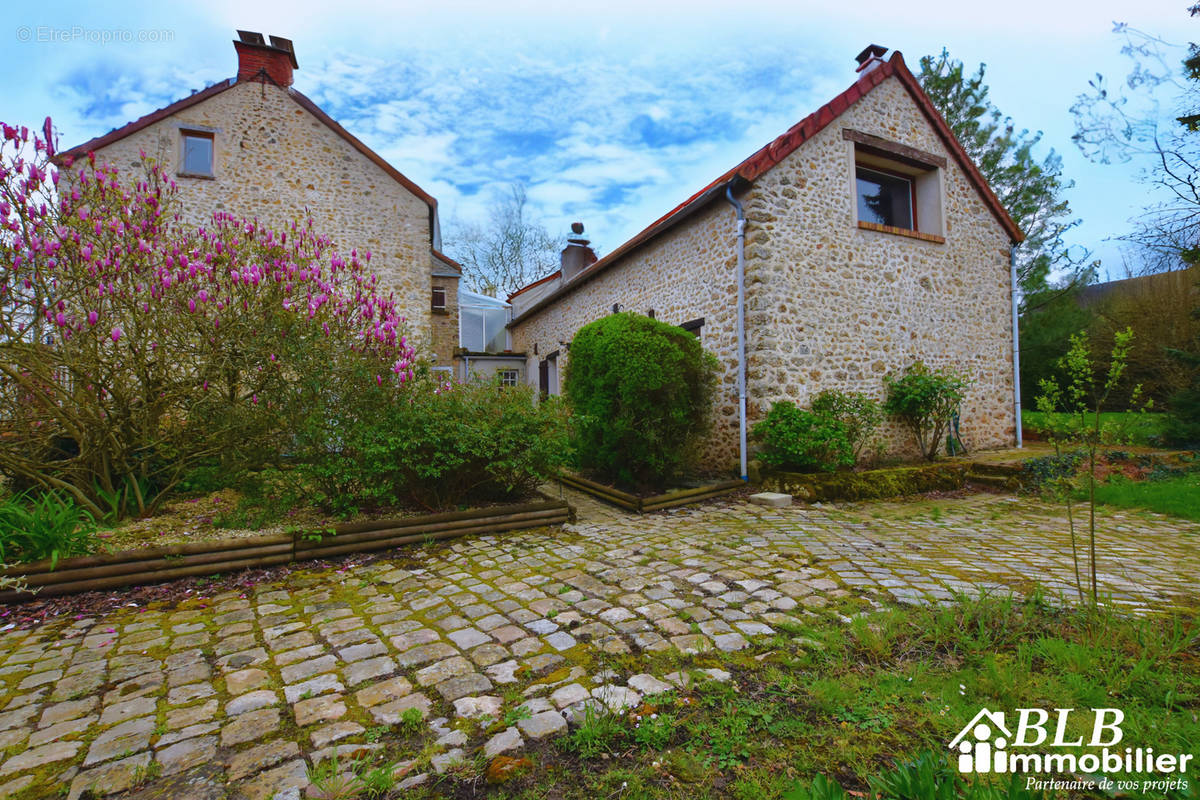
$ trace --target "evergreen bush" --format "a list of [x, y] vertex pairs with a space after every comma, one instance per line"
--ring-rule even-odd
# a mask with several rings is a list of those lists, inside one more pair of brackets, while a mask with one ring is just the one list
[[602, 480], [639, 491], [659, 491], [693, 466], [702, 436], [709, 430], [712, 399], [718, 367], [715, 357], [704, 351], [698, 339], [682, 329], [628, 311], [601, 318], [579, 329], [571, 345], [565, 379], [565, 395], [573, 414], [573, 435], [580, 468]]

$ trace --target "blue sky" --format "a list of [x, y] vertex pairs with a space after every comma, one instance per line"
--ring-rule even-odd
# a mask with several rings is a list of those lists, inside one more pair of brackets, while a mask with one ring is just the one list
[[246, 29], [293, 38], [300, 66], [295, 85], [440, 201], [443, 219], [483, 219], [492, 195], [514, 181], [524, 181], [535, 212], [554, 233], [582, 219], [596, 244], [606, 253], [852, 83], [855, 53], [871, 41], [901, 50], [914, 70], [921, 55], [947, 49], [970, 66], [986, 62], [993, 101], [1022, 127], [1045, 131], [1043, 154], [1052, 146], [1063, 155], [1065, 173], [1077, 183], [1068, 196], [1082, 224], [1070, 241], [1096, 251], [1113, 277], [1122, 276], [1119, 250], [1109, 241], [1149, 199], [1135, 164], [1100, 166], [1085, 161], [1069, 140], [1074, 128], [1068, 107], [1097, 71], [1118, 79], [1129, 70], [1112, 27], [1116, 19], [1174, 41], [1200, 40], [1200, 20], [1188, 20], [1185, 0], [1061, 2], [1014, 0], [969, 11], [958, 2], [669, 2], [620, 0], [587, 8], [540, 1], [405, 3], [212, 0], [204, 3], [110, 2], [24, 3], [10, 11], [0, 32], [0, 53], [11, 73], [0, 93], [0, 120], [35, 125], [51, 114], [66, 146], [78, 143], [235, 73], [234, 29]]

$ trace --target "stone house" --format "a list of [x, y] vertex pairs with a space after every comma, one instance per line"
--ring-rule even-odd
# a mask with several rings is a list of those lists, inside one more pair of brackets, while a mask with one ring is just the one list
[[[779, 399], [806, 405], [817, 392], [832, 388], [884, 397], [883, 377], [918, 361], [967, 373], [973, 381], [961, 411], [961, 433], [969, 449], [1012, 446], [1018, 430], [1019, 390], [1014, 361], [1015, 321], [1012, 249], [1024, 238], [897, 52], [873, 45], [858, 55], [858, 79], [839, 95], [598, 261], [578, 225], [559, 271], [511, 295], [513, 349], [527, 354], [527, 380], [554, 394], [575, 332], [583, 325], [615, 310], [639, 312], [693, 331], [723, 364], [714, 410], [715, 426], [704, 453], [705, 466], [722, 471], [739, 463], [745, 475], [745, 431]], [[892, 454], [916, 454], [905, 433], [889, 422], [883, 432]]]
[[234, 44], [238, 60], [237, 75], [193, 94], [126, 125], [61, 153], [59, 157], [81, 158], [94, 151], [98, 161], [108, 163], [125, 172], [139, 168], [141, 151], [159, 160], [176, 179], [185, 223], [200, 226], [219, 210], [258, 220], [279, 230], [310, 214], [318, 231], [330, 237], [338, 251], [370, 251], [371, 265], [408, 320], [411, 342], [437, 368], [451, 371], [458, 342], [458, 286], [462, 271], [454, 261], [441, 253], [437, 201], [379, 156], [291, 85], [298, 65], [291, 40], [240, 30]]

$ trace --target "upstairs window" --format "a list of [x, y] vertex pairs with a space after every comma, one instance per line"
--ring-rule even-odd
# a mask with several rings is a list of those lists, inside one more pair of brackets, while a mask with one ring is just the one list
[[446, 312], [446, 292], [444, 287], [432, 286], [431, 301], [431, 310], [435, 312]]
[[864, 167], [859, 165], [856, 169], [856, 188], [859, 220], [886, 226], [911, 230], [917, 229], [914, 213], [915, 203], [914, 181], [910, 178]]
[[182, 153], [180, 174], [187, 176], [208, 177], [214, 177], [214, 138], [211, 132], [183, 130], [182, 135]]
[[944, 156], [923, 151], [902, 143], [887, 140], [873, 134], [844, 128], [842, 132], [852, 158], [855, 214], [858, 227], [876, 232], [895, 234], [937, 243], [943, 243], [946, 231], [942, 198], [943, 194], [942, 177], [948, 163]]

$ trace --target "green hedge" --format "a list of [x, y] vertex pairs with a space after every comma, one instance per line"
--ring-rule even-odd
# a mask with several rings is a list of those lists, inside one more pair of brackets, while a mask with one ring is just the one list
[[431, 379], [418, 379], [404, 387], [397, 404], [394, 393], [365, 391], [337, 399], [312, 416], [306, 429], [299, 472], [317, 490], [319, 503], [332, 511], [349, 514], [360, 510], [399, 505], [435, 511], [524, 498], [568, 463], [570, 451], [565, 410], [554, 398], [535, 403], [532, 387], [475, 381], [462, 384], [440, 384]]
[[581, 327], [571, 344], [564, 384], [565, 395], [573, 413], [573, 436], [580, 468], [598, 479], [638, 491], [659, 491], [693, 466], [698, 446], [710, 426], [710, 413], [718, 366], [715, 357], [704, 351], [698, 339], [684, 330], [634, 313], [617, 313]]

